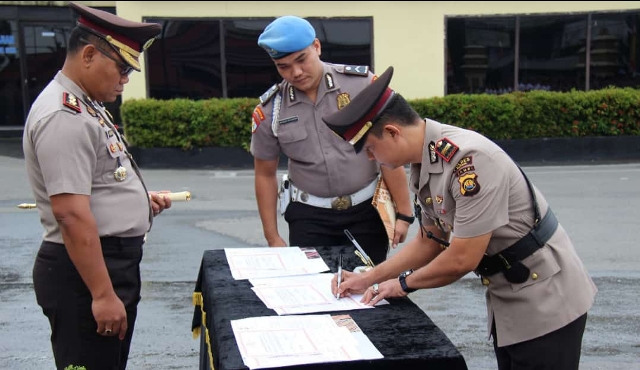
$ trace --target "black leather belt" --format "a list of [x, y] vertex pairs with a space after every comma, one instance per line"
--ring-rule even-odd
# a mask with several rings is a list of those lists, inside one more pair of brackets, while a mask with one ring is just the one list
[[132, 246], [141, 245], [144, 243], [145, 237], [143, 234], [142, 236], [130, 237], [116, 237], [112, 236], [104, 237], [100, 237], [101, 245], [118, 246]]
[[529, 269], [520, 262], [529, 256], [539, 249], [543, 247], [555, 232], [558, 226], [558, 221], [549, 207], [545, 216], [537, 226], [522, 238], [512, 245], [504, 250], [492, 256], [484, 256], [475, 271], [479, 275], [487, 277], [502, 272], [510, 283], [521, 283], [527, 280], [529, 275]]

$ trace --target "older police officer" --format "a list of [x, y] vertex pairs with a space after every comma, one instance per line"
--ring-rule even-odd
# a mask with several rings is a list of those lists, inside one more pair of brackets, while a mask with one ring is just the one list
[[33, 271], [34, 287], [38, 303], [49, 320], [52, 332], [51, 339], [57, 369], [63, 369], [70, 365], [83, 366], [90, 370], [125, 369], [140, 298], [140, 264], [145, 233], [150, 229], [153, 217], [171, 205], [171, 200], [156, 192], [148, 192], [135, 163], [127, 151], [127, 146], [101, 102], [112, 102], [120, 95], [132, 71], [140, 71], [139, 56], [161, 30], [160, 25], [127, 21], [112, 14], [70, 2], [71, 7], [79, 16], [78, 23], [70, 35], [65, 63], [62, 68], [36, 99], [30, 111], [25, 127], [23, 141], [27, 172], [44, 230], [43, 241], [37, 255]]
[[[387, 258], [389, 240], [379, 215], [371, 203], [380, 169], [374, 162], [370, 162], [365, 154], [356, 154], [352, 147], [326, 128], [320, 117], [345, 108], [352, 98], [371, 82], [374, 76], [367, 66], [352, 66], [327, 63], [320, 60], [321, 46], [313, 27], [307, 20], [294, 16], [282, 16], [268, 25], [258, 39], [258, 43], [270, 56], [283, 79], [260, 97], [261, 102], [253, 112], [251, 149], [255, 165], [255, 191], [264, 234], [269, 246], [286, 246], [277, 229], [278, 182], [276, 175], [279, 155], [283, 153], [289, 158], [288, 180], [284, 181], [280, 196], [282, 212], [289, 226], [289, 244], [297, 246], [330, 246], [350, 244], [342, 231], [348, 228], [376, 264]], [[394, 246], [403, 241], [413, 217], [404, 168], [388, 169], [382, 168], [382, 175], [388, 184], [399, 214], [395, 226]]]
[[543, 195], [500, 147], [478, 133], [420, 117], [400, 95], [388, 87], [393, 71], [390, 67], [380, 78], [362, 91], [346, 109], [322, 118], [333, 131], [383, 165], [392, 168], [411, 163], [410, 188], [418, 197], [422, 211], [422, 231], [393, 257], [372, 270], [362, 274], [345, 273], [339, 289], [334, 278], [333, 291], [343, 295], [352, 292], [365, 292], [364, 301], [373, 304], [387, 297], [405, 296], [417, 289], [435, 288], [449, 284], [474, 271], [482, 277], [482, 282], [487, 288], [488, 330], [492, 333], [499, 370], [548, 369], [578, 369], [583, 335], [589, 310], [593, 303], [597, 291], [564, 228], [558, 222]]

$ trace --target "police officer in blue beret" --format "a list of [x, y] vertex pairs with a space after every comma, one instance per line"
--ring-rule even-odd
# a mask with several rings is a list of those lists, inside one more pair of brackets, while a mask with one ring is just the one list
[[[260, 97], [260, 102], [253, 111], [251, 149], [255, 166], [255, 191], [264, 234], [269, 246], [274, 247], [288, 245], [279, 234], [277, 226], [278, 197], [280, 211], [289, 225], [289, 246], [328, 246], [351, 245], [343, 231], [347, 228], [375, 263], [385, 261], [390, 243], [394, 247], [405, 239], [409, 225], [414, 220], [404, 168], [391, 169], [379, 167], [376, 163], [368, 161], [366, 153], [356, 153], [350, 144], [345, 142], [325, 126], [321, 117], [341, 110], [375, 78], [367, 66], [357, 66], [327, 63], [321, 60], [321, 44], [312, 25], [305, 19], [291, 15], [278, 18], [268, 25], [258, 39], [258, 43], [270, 56], [283, 80], [275, 84]], [[372, 200], [380, 175], [390, 186], [389, 190], [396, 205], [397, 219], [390, 227], [392, 236], [391, 241], [379, 214], [372, 205]], [[278, 186], [276, 174], [280, 154], [288, 157], [288, 172]]]

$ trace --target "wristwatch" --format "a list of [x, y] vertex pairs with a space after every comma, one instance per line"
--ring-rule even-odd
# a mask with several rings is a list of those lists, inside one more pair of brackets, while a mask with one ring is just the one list
[[406, 277], [407, 277], [413, 273], [414, 271], [413, 269], [409, 269], [409, 270], [402, 272], [398, 277], [401, 286], [404, 292], [409, 293], [415, 292], [418, 289], [413, 289], [408, 287], [406, 283]]
[[415, 218], [414, 216], [408, 216], [398, 212], [396, 214], [396, 218], [403, 221], [407, 222], [407, 223], [411, 224], [414, 222]]

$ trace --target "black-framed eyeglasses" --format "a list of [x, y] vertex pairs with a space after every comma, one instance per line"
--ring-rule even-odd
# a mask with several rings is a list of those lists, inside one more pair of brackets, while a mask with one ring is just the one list
[[123, 76], [127, 76], [131, 74], [134, 70], [134, 68], [127, 64], [121, 61], [114, 57], [108, 52], [97, 45], [90, 42], [86, 40], [81, 38], [80, 40], [86, 44], [88, 44], [92, 45], [98, 50], [105, 56], [110, 59], [114, 61], [119, 68], [120, 70], [120, 74]]

